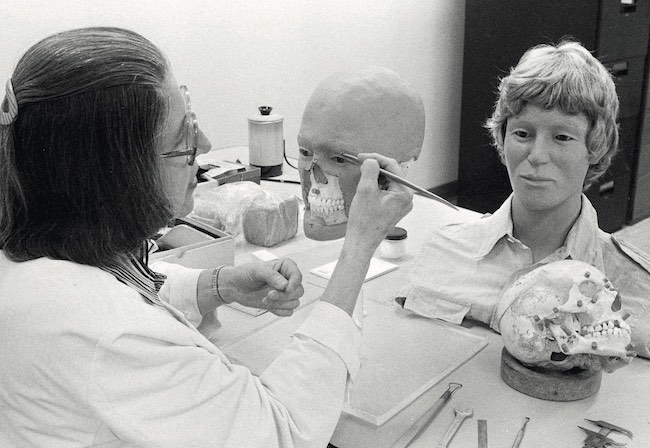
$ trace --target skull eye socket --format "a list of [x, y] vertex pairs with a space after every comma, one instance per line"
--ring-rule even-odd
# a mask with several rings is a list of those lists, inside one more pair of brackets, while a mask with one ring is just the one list
[[311, 157], [313, 156], [313, 152], [307, 149], [300, 147], [299, 150], [300, 154], [305, 157]]

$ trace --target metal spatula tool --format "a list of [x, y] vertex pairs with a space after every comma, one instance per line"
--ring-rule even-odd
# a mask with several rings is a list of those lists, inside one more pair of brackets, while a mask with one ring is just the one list
[[449, 383], [449, 387], [440, 397], [428, 411], [410, 427], [407, 430], [397, 441], [393, 446], [393, 448], [405, 448], [420, 436], [433, 420], [439, 412], [450, 399], [453, 393], [454, 392], [462, 387], [462, 385], [458, 383]]
[[[383, 169], [380, 169], [380, 173], [385, 177], [393, 181], [401, 184], [427, 197], [443, 204], [458, 211], [458, 208], [446, 200], [423, 188], [397, 175]], [[360, 165], [363, 163], [355, 156], [347, 153], [343, 153], [338, 156], [355, 165]]]

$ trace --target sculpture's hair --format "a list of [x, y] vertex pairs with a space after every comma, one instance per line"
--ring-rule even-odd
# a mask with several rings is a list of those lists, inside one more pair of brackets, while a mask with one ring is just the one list
[[564, 40], [557, 45], [538, 45], [526, 51], [517, 64], [501, 81], [492, 116], [485, 125], [492, 135], [493, 143], [502, 161], [504, 161], [503, 147], [506, 125], [509, 118], [518, 115], [527, 103], [546, 109], [559, 108], [567, 114], [586, 114], [590, 122], [586, 143], [590, 156], [590, 164], [584, 183], [586, 189], [607, 170], [618, 147], [618, 127], [616, 122], [619, 110], [619, 103], [612, 77], [603, 64], [578, 42]]
[[131, 31], [115, 28], [84, 28], [55, 34], [35, 44], [20, 59], [12, 76], [12, 80], [18, 105], [18, 115], [12, 124], [0, 127], [0, 243], [6, 256], [17, 261], [47, 257], [98, 266], [125, 255], [133, 254], [172, 217], [172, 208], [164, 192], [157, 149], [160, 141], [161, 129], [169, 110], [169, 101], [165, 89], [169, 82], [169, 67], [166, 58], [150, 41]]

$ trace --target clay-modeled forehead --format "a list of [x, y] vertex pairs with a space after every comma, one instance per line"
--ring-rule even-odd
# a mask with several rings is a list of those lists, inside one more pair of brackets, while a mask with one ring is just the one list
[[423, 143], [425, 126], [425, 116], [423, 103], [419, 94], [405, 81], [395, 73], [386, 69], [373, 67], [352, 73], [338, 73], [328, 78], [319, 85], [310, 98], [304, 111], [298, 138], [299, 145], [315, 151], [320, 147], [349, 152], [356, 154], [362, 152], [376, 152], [403, 161], [418, 157]]

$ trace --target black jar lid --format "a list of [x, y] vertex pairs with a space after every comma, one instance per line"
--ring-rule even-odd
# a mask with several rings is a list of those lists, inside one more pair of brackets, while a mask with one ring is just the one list
[[402, 240], [407, 238], [407, 232], [404, 228], [398, 227], [394, 227], [387, 235], [384, 239], [391, 240]]

